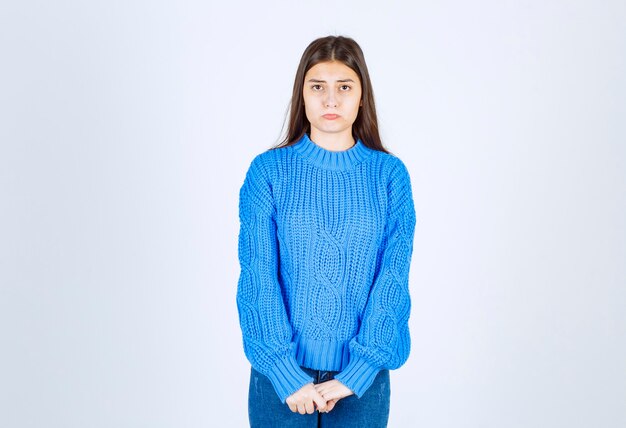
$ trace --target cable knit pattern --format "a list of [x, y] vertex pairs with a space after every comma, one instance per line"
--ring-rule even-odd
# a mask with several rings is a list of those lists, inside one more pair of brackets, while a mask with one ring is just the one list
[[314, 381], [299, 366], [339, 372], [335, 377], [361, 397], [381, 369], [395, 369], [404, 364], [410, 352], [409, 317], [411, 305], [408, 284], [416, 218], [409, 174], [403, 162], [395, 156], [368, 148], [359, 139], [351, 149], [334, 152], [318, 146], [305, 134], [295, 145], [263, 152], [252, 160], [240, 192], [239, 211], [240, 215], [239, 254], [241, 269], [237, 292], [237, 301], [245, 355], [254, 368], [269, 377], [282, 402], [305, 384]]

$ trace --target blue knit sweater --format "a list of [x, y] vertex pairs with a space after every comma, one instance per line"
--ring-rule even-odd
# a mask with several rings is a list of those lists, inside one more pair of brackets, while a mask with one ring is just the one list
[[241, 269], [236, 297], [245, 355], [255, 369], [269, 377], [281, 401], [313, 379], [299, 367], [341, 372], [334, 377], [350, 388], [360, 399], [381, 369], [396, 369], [405, 363], [410, 351], [409, 318], [411, 306], [408, 281], [416, 218], [409, 174], [403, 162], [395, 156], [368, 148], [359, 140], [349, 150], [331, 151], [318, 146], [305, 134], [295, 145], [264, 151], [252, 160], [240, 191], [239, 213], [240, 221], [238, 252]]

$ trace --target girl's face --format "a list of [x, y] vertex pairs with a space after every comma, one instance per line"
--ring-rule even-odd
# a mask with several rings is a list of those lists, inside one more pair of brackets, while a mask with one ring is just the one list
[[306, 116], [311, 125], [311, 137], [314, 141], [314, 134], [323, 137], [338, 137], [347, 135], [351, 137], [352, 125], [356, 119], [361, 103], [362, 88], [358, 75], [349, 67], [339, 61], [320, 62], [307, 71], [304, 80], [303, 95], [304, 99]]

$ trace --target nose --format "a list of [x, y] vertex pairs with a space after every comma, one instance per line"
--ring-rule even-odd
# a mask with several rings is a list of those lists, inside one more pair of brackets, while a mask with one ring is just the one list
[[337, 107], [337, 101], [336, 94], [331, 90], [332, 91], [327, 91], [327, 95], [325, 101], [325, 106], [328, 107]]

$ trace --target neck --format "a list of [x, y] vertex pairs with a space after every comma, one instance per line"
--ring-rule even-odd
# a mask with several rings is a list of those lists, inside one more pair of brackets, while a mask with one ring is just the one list
[[295, 153], [314, 165], [323, 169], [337, 171], [348, 171], [369, 157], [375, 151], [366, 147], [361, 140], [357, 140], [354, 146], [345, 150], [328, 150], [320, 146], [311, 140], [306, 132], [299, 141], [292, 146]]
[[354, 146], [356, 142], [353, 137], [351, 128], [340, 133], [335, 133], [331, 134], [327, 133], [322, 133], [311, 126], [310, 139], [319, 146], [330, 151], [343, 151], [349, 149]]

